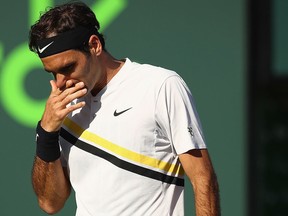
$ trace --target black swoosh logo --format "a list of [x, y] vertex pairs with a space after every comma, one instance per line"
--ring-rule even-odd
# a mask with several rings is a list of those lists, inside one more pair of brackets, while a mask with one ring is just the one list
[[131, 107], [129, 108], [119, 112], [118, 113], [116, 109], [114, 112], [114, 116], [118, 116], [131, 109], [133, 108]]

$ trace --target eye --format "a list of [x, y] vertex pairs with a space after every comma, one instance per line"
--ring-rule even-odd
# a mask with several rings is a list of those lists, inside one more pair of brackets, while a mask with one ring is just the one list
[[61, 68], [60, 68], [59, 72], [65, 74], [73, 72], [75, 68], [75, 63], [71, 63], [71, 64], [65, 66]]

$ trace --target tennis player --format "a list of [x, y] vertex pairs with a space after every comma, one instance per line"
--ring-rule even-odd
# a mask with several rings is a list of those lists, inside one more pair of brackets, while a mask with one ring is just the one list
[[50, 81], [51, 89], [43, 115], [36, 128], [36, 153], [32, 176], [33, 186], [41, 208], [50, 215], [61, 210], [70, 194], [71, 188], [75, 191], [77, 205], [76, 216], [184, 216], [184, 175], [187, 175], [194, 189], [196, 216], [220, 216], [218, 184], [205, 142], [199, 118], [189, 89], [183, 80], [176, 72], [147, 64], [140, 64], [128, 58], [116, 59], [106, 50], [104, 37], [100, 32], [100, 26], [94, 14], [89, 7], [79, 1], [57, 6], [46, 11], [35, 24], [31, 26], [29, 41], [30, 50], [38, 54], [45, 70], [56, 78]]

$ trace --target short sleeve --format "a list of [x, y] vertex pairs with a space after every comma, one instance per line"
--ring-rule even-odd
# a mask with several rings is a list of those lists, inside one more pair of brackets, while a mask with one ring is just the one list
[[206, 146], [199, 117], [196, 110], [192, 95], [189, 89], [186, 84], [183, 80], [179, 75], [172, 75], [165, 80], [160, 89], [159, 92], [155, 109], [155, 113], [156, 121], [162, 133], [169, 139], [171, 144], [175, 151], [178, 155], [186, 152], [193, 149], [205, 149]]

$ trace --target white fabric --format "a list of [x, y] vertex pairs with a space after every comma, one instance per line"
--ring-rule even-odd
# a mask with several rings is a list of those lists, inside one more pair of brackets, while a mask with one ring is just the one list
[[[95, 98], [90, 94], [81, 99], [86, 101], [86, 106], [72, 113], [67, 119], [73, 123], [65, 122], [63, 128], [80, 140], [97, 149], [115, 157], [120, 161], [162, 174], [184, 180], [183, 173], [179, 160], [178, 155], [193, 149], [206, 148], [199, 120], [193, 102], [192, 96], [188, 88], [179, 75], [172, 71], [149, 65], [139, 64], [126, 59], [125, 64], [102, 91]], [[64, 165], [69, 169], [71, 183], [75, 191], [77, 204], [77, 216], [129, 216], [133, 215], [164, 216], [168, 215], [179, 216], [184, 215], [183, 186], [172, 184], [141, 175], [115, 165], [104, 158], [92, 154], [72, 145], [61, 137], [60, 142], [63, 156], [62, 160]], [[80, 133], [74, 129], [79, 127], [86, 130]], [[116, 117], [112, 114], [116, 112], [126, 111]]]

